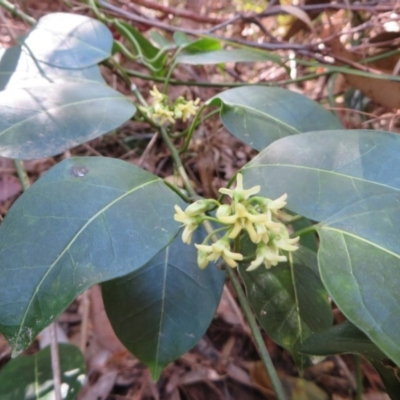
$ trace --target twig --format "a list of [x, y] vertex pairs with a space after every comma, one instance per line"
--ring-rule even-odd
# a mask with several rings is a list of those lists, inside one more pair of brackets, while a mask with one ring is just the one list
[[21, 184], [23, 191], [25, 191], [29, 188], [30, 184], [29, 178], [26, 171], [22, 160], [19, 160], [15, 159], [14, 162], [15, 167], [16, 167], [17, 174]]
[[159, 28], [169, 32], [182, 32], [190, 35], [203, 37], [204, 36], [211, 37], [229, 43], [245, 45], [251, 47], [272, 50], [297, 50], [315, 47], [314, 45], [305, 45], [285, 42], [273, 43], [266, 43], [250, 42], [246, 40], [229, 38], [219, 35], [212, 34], [206, 29], [196, 30], [179, 27], [175, 27], [158, 21], [150, 20], [126, 11], [103, 0], [99, 0], [97, 3], [106, 9], [110, 10], [127, 19], [141, 23], [147, 26]]
[[[399, 9], [399, 5], [396, 6], [393, 2], [387, 2], [387, 4], [383, 4], [383, 1], [378, 1], [365, 4], [355, 4], [333, 3], [302, 5], [297, 6], [300, 10], [307, 11], [321, 11], [321, 12], [329, 10], [340, 10], [345, 9], [351, 11], [362, 11], [374, 13], [389, 12], [395, 12]], [[280, 14], [287, 14], [287, 12], [280, 7], [282, 6], [272, 6], [267, 10], [258, 14], [259, 17], [263, 17], [272, 16]]]
[[13, 15], [23, 20], [29, 24], [30, 25], [34, 25], [36, 22], [36, 20], [19, 9], [14, 5], [6, 0], [0, 0], [0, 6], [7, 10], [8, 11]]
[[[199, 22], [214, 24], [219, 24], [225, 21], [219, 18], [202, 15], [195, 13], [182, 9], [174, 8], [176, 7], [165, 6], [157, 2], [150, 0], [135, 0], [135, 4], [143, 6], [147, 8], [155, 10], [160, 11], [166, 14], [171, 14], [175, 16]], [[130, 6], [129, 2], [119, 0], [120, 3], [124, 4], [129, 7]]]
[[90, 306], [89, 290], [84, 291], [81, 298], [82, 300], [81, 305], [82, 303], [82, 316], [81, 325], [80, 340], [79, 347], [82, 353], [85, 354], [87, 342], [88, 332], [88, 322], [89, 320]]
[[[201, 81], [183, 81], [172, 79], [170, 79], [168, 83], [171, 85], [176, 85], [204, 87], [227, 88], [256, 85], [267, 86], [285, 85], [289, 84], [302, 82], [320, 77], [332, 73], [332, 71], [323, 71], [317, 73], [309, 74], [295, 79], [291, 79], [280, 81], [258, 82], [234, 82], [216, 83]], [[158, 77], [146, 74], [141, 73], [133, 70], [125, 69], [125, 72], [130, 76], [136, 77], [147, 80], [164, 83], [166, 79], [162, 77]]]
[[249, 304], [245, 294], [235, 273], [229, 266], [226, 270], [236, 292], [243, 311], [247, 319], [255, 341], [256, 342], [258, 351], [263, 362], [266, 368], [278, 399], [279, 400], [285, 400], [286, 398], [284, 391], [269, 354], [255, 318]]
[[158, 132], [156, 132], [152, 137], [142, 154], [139, 160], [137, 165], [141, 167], [143, 164], [145, 159], [148, 155], [156, 142], [158, 138]]
[[54, 400], [62, 400], [61, 391], [61, 383], [60, 362], [58, 348], [57, 334], [56, 330], [55, 323], [51, 323], [49, 327], [51, 342], [50, 346], [51, 350], [51, 358], [52, 370], [54, 385]]

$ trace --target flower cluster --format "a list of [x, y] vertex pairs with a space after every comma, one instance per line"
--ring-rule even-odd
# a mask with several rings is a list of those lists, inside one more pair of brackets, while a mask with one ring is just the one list
[[[183, 211], [179, 206], [175, 206], [176, 213], [174, 217], [176, 221], [181, 222], [185, 228], [182, 237], [183, 242], [190, 244], [193, 233], [206, 218], [223, 225], [217, 231], [225, 230], [224, 236], [208, 246], [206, 242], [212, 238], [212, 234], [208, 236], [203, 244], [194, 244], [198, 250], [198, 264], [200, 268], [205, 268], [210, 261], [216, 261], [221, 257], [229, 266], [236, 267], [238, 261], [243, 261], [243, 254], [231, 252], [231, 244], [242, 232], [246, 232], [251, 241], [257, 245], [254, 259], [246, 270], [251, 271], [263, 264], [268, 269], [280, 262], [287, 261], [287, 256], [282, 253], [283, 251], [290, 252], [299, 249], [296, 245], [300, 237], [290, 238], [287, 226], [281, 221], [289, 221], [292, 217], [282, 210], [286, 204], [287, 194], [283, 195], [277, 199], [273, 200], [255, 195], [260, 192], [260, 186], [255, 186], [247, 190], [243, 188], [243, 175], [238, 174], [235, 189], [222, 188], [218, 190], [231, 198], [231, 204], [221, 204], [214, 200], [200, 200], [190, 205]], [[205, 214], [217, 205], [215, 219]]]
[[174, 124], [178, 118], [185, 122], [192, 116], [195, 115], [199, 107], [200, 98], [198, 98], [194, 101], [187, 101], [182, 96], [178, 97], [172, 106], [170, 105], [168, 95], [159, 92], [156, 86], [153, 86], [153, 90], [149, 91], [152, 98], [151, 106], [147, 108], [141, 107], [141, 111], [160, 125], [164, 125], [169, 123]]

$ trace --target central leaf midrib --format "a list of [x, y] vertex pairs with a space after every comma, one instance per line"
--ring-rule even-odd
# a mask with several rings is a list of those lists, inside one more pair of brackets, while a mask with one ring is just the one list
[[27, 316], [32, 305], [33, 301], [36, 297], [39, 290], [41, 286], [58, 262], [70, 248], [77, 239], [81, 234], [94, 220], [119, 201], [139, 189], [146, 187], [146, 186], [154, 183], [159, 182], [159, 178], [157, 178], [152, 180], [135, 187], [117, 198], [102, 208], [90, 218], [88, 220], [77, 233], [73, 236], [64, 249], [50, 266], [46, 272], [43, 277], [38, 283], [34, 291], [28, 304], [22, 319], [17, 336], [19, 338]]
[[234, 107], [245, 109], [246, 111], [250, 111], [254, 113], [254, 114], [258, 114], [264, 117], [264, 118], [272, 120], [278, 124], [286, 127], [292, 131], [293, 131], [295, 135], [297, 133], [299, 134], [303, 132], [298, 130], [297, 129], [281, 120], [276, 118], [271, 115], [250, 106], [246, 105], [238, 105], [235, 103], [227, 103], [223, 102], [224, 106], [229, 106], [233, 108], [236, 108]]
[[345, 230], [330, 226], [326, 225], [319, 225], [321, 226], [317, 227], [317, 231], [322, 230], [328, 230], [340, 233], [342, 235], [346, 235], [360, 241], [367, 243], [372, 246], [397, 258], [400, 259], [400, 254], [396, 253], [395, 252], [384, 247], [375, 242], [373, 242], [363, 237], [351, 232]]
[[[301, 314], [299, 298], [297, 290], [297, 281], [295, 275], [293, 258], [291, 253], [289, 253], [289, 258], [288, 262], [290, 270], [292, 280], [293, 284], [293, 289], [294, 293], [296, 313], [297, 315], [298, 334], [300, 338], [300, 343], [303, 343], [303, 328]], [[300, 354], [302, 361], [303, 363], [303, 355]]]
[[161, 344], [161, 334], [163, 324], [164, 316], [164, 312], [165, 304], [167, 275], [169, 263], [168, 264], [169, 256], [169, 248], [168, 246], [165, 250], [164, 270], [163, 279], [163, 284], [161, 302], [160, 319], [158, 332], [158, 336], [156, 350], [156, 356], [155, 358], [157, 371], [158, 373], [159, 365], [159, 356]]
[[368, 183], [372, 185], [382, 186], [383, 187], [398, 191], [400, 191], [400, 188], [398, 188], [374, 181], [342, 173], [334, 171], [313, 167], [297, 165], [289, 164], [285, 164], [258, 164], [250, 165], [242, 170], [244, 171], [261, 167], [286, 167], [291, 168], [304, 169], [319, 172], [336, 175], [349, 179]]

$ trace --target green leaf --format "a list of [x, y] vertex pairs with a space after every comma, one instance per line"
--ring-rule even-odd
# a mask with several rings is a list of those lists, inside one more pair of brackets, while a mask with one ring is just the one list
[[24, 89], [12, 89], [0, 92], [0, 156], [22, 159], [33, 159], [48, 157], [59, 153], [99, 136], [116, 128], [132, 116], [136, 109], [128, 98], [108, 87], [94, 82], [58, 82]]
[[173, 219], [173, 205], [182, 203], [179, 197], [166, 186], [161, 179], [129, 163], [114, 159], [98, 157], [69, 158], [55, 166], [25, 192], [13, 205], [0, 227], [0, 281], [8, 283], [0, 286], [0, 328], [17, 354], [29, 345], [37, 334], [50, 323], [81, 293], [92, 285], [125, 275], [143, 266], [168, 244], [178, 232], [180, 226]]
[[274, 143], [258, 155], [243, 171], [246, 186], [261, 184], [261, 194], [273, 198], [286, 192], [288, 196], [288, 208], [315, 221], [322, 221], [318, 227], [318, 232], [321, 242], [318, 256], [321, 278], [330, 295], [348, 319], [360, 329], [386, 354], [400, 365], [400, 319], [399, 315], [400, 293], [398, 289], [400, 260], [400, 221], [399, 202], [400, 182], [397, 171], [400, 160], [400, 136], [389, 132], [356, 130], [343, 131], [312, 132], [285, 138]]
[[343, 323], [332, 327], [325, 331], [317, 333], [308, 338], [301, 346], [300, 351], [312, 355], [327, 355], [349, 353], [356, 353], [362, 355], [371, 362], [381, 377], [387, 391], [391, 398], [396, 399], [400, 391], [399, 368], [392, 364], [381, 350], [378, 349], [376, 345], [371, 342], [369, 338], [352, 324], [347, 321]]
[[163, 68], [166, 58], [166, 54], [161, 54], [160, 50], [153, 46], [151, 42], [139, 32], [136, 28], [129, 24], [122, 21], [118, 21], [115, 25], [118, 32], [130, 42], [131, 48], [135, 54], [140, 56], [146, 64], [150, 64], [154, 70], [160, 70]]
[[[206, 331], [218, 306], [224, 283], [225, 274], [217, 269], [213, 263], [206, 270], [200, 270], [196, 263], [197, 251], [194, 245], [185, 245], [179, 237], [141, 269], [123, 278], [107, 282], [102, 285], [104, 302], [107, 313], [115, 332], [125, 346], [137, 357], [150, 368], [154, 380], [158, 379], [164, 367], [192, 348]], [[204, 236], [196, 232], [193, 240], [200, 244]]]
[[183, 48], [193, 42], [193, 41], [189, 36], [182, 32], [176, 31], [178, 32], [174, 32], [173, 37], [173, 39], [176, 45]]
[[164, 50], [168, 49], [172, 49], [176, 47], [173, 43], [163, 36], [160, 32], [156, 31], [151, 31], [150, 30], [149, 35], [151, 39], [160, 49], [164, 49]]
[[[293, 254], [293, 263], [281, 263], [277, 266], [267, 270], [262, 266], [254, 271], [246, 272], [247, 265], [241, 265], [239, 271], [245, 285], [249, 300], [260, 324], [269, 336], [277, 343], [291, 352], [299, 368], [305, 368], [309, 363], [308, 358], [299, 353], [299, 348], [306, 338], [314, 333], [325, 329], [332, 324], [332, 314], [327, 294], [323, 287], [318, 275], [315, 271], [316, 254], [305, 248], [301, 248]], [[310, 267], [305, 261], [315, 265]]]
[[187, 43], [180, 46], [184, 48], [184, 52], [179, 54], [178, 57], [184, 54], [194, 54], [208, 52], [216, 51], [221, 50], [222, 47], [220, 41], [212, 38], [208, 38], [204, 37], [206, 38], [201, 38], [193, 41], [185, 42]]
[[281, 60], [279, 56], [265, 51], [259, 51], [251, 49], [211, 50], [206, 49], [202, 51], [198, 50], [194, 52], [190, 47], [186, 47], [185, 51], [181, 52], [177, 57], [176, 61], [183, 64], [200, 65], [208, 65], [225, 63], [230, 62], [249, 62], [272, 61], [281, 65]]
[[[0, 372], [0, 398], [3, 400], [50, 400], [55, 399], [53, 375], [51, 365], [51, 361], [50, 346], [32, 355], [27, 356], [23, 355], [10, 361]], [[84, 357], [77, 347], [67, 344], [58, 344], [60, 360], [62, 400], [73, 400], [77, 398], [77, 395], [83, 384], [86, 370]]]
[[104, 83], [104, 80], [97, 65], [81, 69], [66, 69], [53, 67], [33, 59], [25, 47], [16, 46], [7, 49], [3, 49], [0, 53], [0, 90], [31, 87], [45, 85], [59, 80], [78, 81], [91, 81]]
[[92, 66], [109, 57], [111, 53], [113, 41], [112, 34], [106, 26], [98, 21], [82, 15], [65, 13], [48, 14], [41, 18], [34, 27], [23, 39], [22, 43], [36, 59], [54, 67], [77, 69]]
[[216, 105], [221, 107], [220, 116], [225, 128], [232, 134], [250, 146], [260, 151], [273, 142], [286, 136], [315, 130], [336, 129], [342, 129], [340, 121], [328, 111], [313, 101], [295, 92], [279, 88], [260, 86], [246, 86], [225, 91], [209, 100], [208, 105]]

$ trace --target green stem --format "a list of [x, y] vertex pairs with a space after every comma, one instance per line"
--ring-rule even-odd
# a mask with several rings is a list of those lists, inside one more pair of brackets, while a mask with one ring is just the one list
[[160, 126], [159, 130], [163, 139], [171, 153], [171, 156], [177, 168], [177, 170], [183, 182], [185, 188], [193, 200], [197, 199], [199, 197], [191, 185], [190, 180], [183, 165], [179, 156], [179, 153], [173, 144], [167, 132], [164, 127]]
[[187, 203], [190, 203], [191, 201], [191, 199], [182, 193], [182, 191], [174, 185], [169, 182], [165, 180], [164, 179], [164, 183], [173, 191]]
[[[169, 85], [175, 85], [190, 86], [205, 87], [226, 88], [230, 88], [246, 86], [251, 86], [255, 85], [271, 87], [272, 86], [284, 85], [306, 81], [317, 78], [321, 76], [328, 75], [332, 73], [331, 71], [326, 71], [319, 73], [314, 73], [310, 74], [294, 79], [290, 79], [282, 81], [271, 82], [255, 82], [257, 83], [237, 82], [215, 83], [201, 81], [183, 81], [174, 79], [170, 79], [168, 82]], [[125, 69], [126, 73], [130, 76], [137, 77], [146, 80], [152, 80], [150, 81], [165, 83], [166, 78], [153, 76], [129, 69]]]
[[187, 151], [188, 148], [193, 135], [194, 131], [198, 124], [198, 122], [203, 111], [206, 107], [206, 105], [203, 105], [198, 111], [195, 116], [190, 127], [185, 141], [183, 146], [180, 150], [179, 153], [181, 154]]
[[[281, 383], [271, 359], [267, 349], [263, 338], [256, 320], [253, 314], [253, 312], [246, 296], [242, 288], [241, 284], [232, 268], [228, 266], [226, 270], [236, 292], [241, 306], [246, 317], [261, 359], [268, 373], [276, 394], [278, 400], [285, 400], [285, 394]], [[208, 221], [204, 221], [203, 225], [209, 235], [213, 235], [213, 228]], [[214, 241], [218, 239], [217, 237], [213, 237]]]
[[34, 25], [36, 22], [36, 20], [19, 9], [13, 4], [9, 2], [6, 0], [0, 0], [0, 6], [9, 11], [12, 15], [17, 17], [28, 23], [30, 25]]
[[[195, 118], [188, 129], [187, 129], [180, 134], [175, 136], [176, 137], [182, 137], [186, 136], [186, 139], [183, 147], [179, 150], [180, 154], [184, 153], [187, 149], [188, 147], [194, 131], [199, 125], [203, 123], [209, 118], [220, 112], [219, 108], [208, 113], [199, 121], [196, 114]], [[200, 111], [199, 109], [198, 114]], [[204, 108], [204, 106], [201, 107]]]
[[208, 243], [208, 241], [214, 237], [215, 238], [217, 237], [215, 235], [215, 237], [213, 236], [217, 233], [224, 231], [225, 231], [230, 227], [223, 227], [216, 229], [212, 231], [209, 233], [208, 234], [203, 241], [202, 244], [204, 244]]
[[88, 2], [87, 2], [89, 7], [92, 11], [96, 17], [97, 19], [106, 24], [110, 23], [111, 20], [106, 17], [106, 15], [99, 11], [99, 10], [95, 1], [93, 0], [88, 0]]
[[[183, 182], [185, 189], [189, 194], [193, 201], [199, 198], [199, 197], [191, 185], [190, 180], [182, 163], [180, 158], [179, 153], [172, 142], [166, 130], [163, 126], [157, 125], [154, 121], [150, 121], [159, 131], [165, 143], [170, 151], [173, 160], [177, 168], [179, 174]], [[135, 95], [143, 106], [148, 107], [147, 103], [141, 94], [137, 89], [136, 86], [132, 86], [131, 90]]]
[[110, 58], [110, 59], [103, 61], [103, 63], [102, 64], [109, 68], [113, 70], [112, 72], [116, 72], [124, 81], [126, 84], [128, 88], [130, 88], [132, 83], [129, 76], [126, 73], [124, 69], [114, 58]]
[[[236, 276], [230, 267], [227, 268], [229, 278], [230, 278], [238, 295], [239, 300], [247, 319], [261, 358], [269, 375], [277, 396], [277, 400], [285, 400], [285, 395], [280, 381], [271, 359], [256, 321], [251, 309], [250, 305]], [[177, 150], [173, 144], [164, 127], [158, 127], [162, 137], [170, 151], [172, 157], [186, 189], [193, 199], [199, 198], [192, 187], [189, 179], [183, 166]], [[208, 233], [213, 239], [215, 232], [210, 222], [208, 221], [203, 221], [203, 225]]]
[[[235, 181], [237, 176], [237, 174], [241, 171], [237, 171], [231, 178], [228, 182], [226, 186], [228, 188], [230, 188]], [[217, 201], [222, 204], [223, 201], [226, 195], [225, 194], [221, 194], [218, 198]]]
[[25, 191], [29, 188], [30, 184], [29, 178], [26, 171], [22, 160], [15, 159], [14, 161], [14, 165], [15, 165], [18, 177], [22, 186], [23, 191]]
[[246, 296], [238, 279], [234, 271], [229, 266], [226, 270], [236, 292], [241, 306], [247, 319], [261, 358], [266, 368], [275, 391], [278, 400], [285, 400], [286, 397], [281, 383], [273, 364], [267, 349], [263, 338]]
[[149, 105], [142, 95], [140, 91], [138, 90], [136, 85], [135, 84], [131, 84], [130, 90], [131, 90], [139, 101], [140, 103], [143, 107], [148, 108], [149, 106]]
[[316, 229], [315, 225], [311, 225], [294, 232], [291, 236], [294, 237], [301, 236], [307, 234], [312, 233], [316, 231]]

